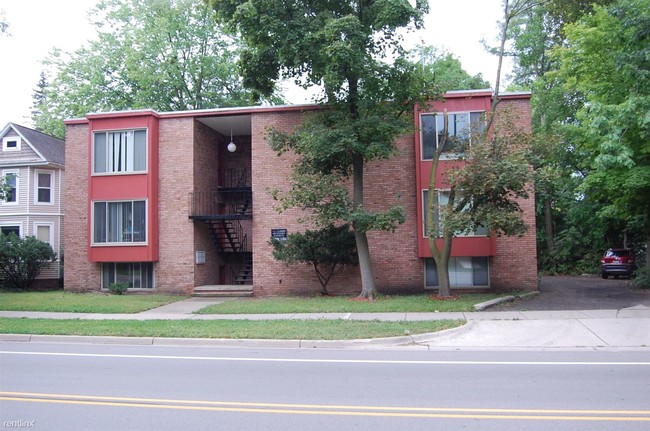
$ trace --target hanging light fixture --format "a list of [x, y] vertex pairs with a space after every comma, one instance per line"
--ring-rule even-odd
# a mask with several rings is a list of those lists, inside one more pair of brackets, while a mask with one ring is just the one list
[[228, 151], [232, 153], [233, 152], [235, 152], [237, 148], [236, 145], [233, 140], [233, 136], [232, 127], [231, 130], [231, 138], [230, 142], [227, 147]]

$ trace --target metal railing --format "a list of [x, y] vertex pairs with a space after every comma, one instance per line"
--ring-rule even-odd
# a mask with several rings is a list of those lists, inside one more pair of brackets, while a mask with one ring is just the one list
[[249, 187], [251, 186], [250, 179], [248, 175], [248, 169], [226, 169], [221, 171], [220, 176], [221, 180], [219, 186], [221, 188], [236, 188]]
[[215, 190], [206, 192], [190, 192], [188, 196], [189, 217], [205, 217], [221, 215], [252, 216], [252, 191], [247, 191], [227, 192]]

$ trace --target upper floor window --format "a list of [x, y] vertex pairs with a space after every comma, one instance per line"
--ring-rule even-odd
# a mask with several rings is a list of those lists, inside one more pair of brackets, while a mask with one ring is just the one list
[[122, 173], [143, 172], [147, 170], [146, 149], [146, 130], [129, 130], [125, 131], [103, 132], [94, 132], [93, 153], [93, 173]]
[[40, 171], [36, 171], [35, 192], [35, 203], [52, 203], [52, 179], [53, 177], [52, 172]]
[[20, 151], [21, 147], [21, 141], [20, 137], [14, 136], [10, 137], [4, 137], [3, 140], [3, 151]]
[[6, 187], [5, 192], [5, 197], [4, 202], [9, 203], [18, 204], [18, 187], [19, 183], [17, 171], [4, 171], [3, 174], [5, 182]]
[[[434, 194], [434, 224], [437, 224], [438, 230], [436, 237], [442, 237], [444, 226], [444, 217], [440, 217], [439, 209], [448, 205], [449, 201], [449, 192], [445, 190], [436, 190]], [[428, 219], [427, 208], [429, 195], [428, 190], [422, 190], [423, 212], [423, 231], [424, 237], [428, 237], [429, 233], [427, 227]], [[455, 233], [454, 236], [487, 236], [488, 234], [487, 228], [481, 227], [475, 230], [468, 230]]]
[[[441, 159], [454, 158], [454, 155], [463, 153], [466, 146], [477, 141], [484, 132], [485, 128], [484, 112], [461, 112], [461, 113], [448, 113], [448, 137], [442, 152]], [[422, 160], [432, 160], [439, 144], [442, 144], [444, 135], [444, 117], [442, 113], [421, 114], [421, 134], [422, 156]]]
[[146, 201], [142, 200], [135, 201], [110, 201], [94, 202], [93, 207], [93, 243], [97, 244], [106, 243], [146, 243]]

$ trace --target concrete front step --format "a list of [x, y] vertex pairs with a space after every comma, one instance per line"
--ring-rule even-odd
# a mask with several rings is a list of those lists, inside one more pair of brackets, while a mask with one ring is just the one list
[[253, 285], [206, 285], [204, 286], [199, 286], [195, 287], [192, 296], [197, 297], [249, 297], [253, 296]]

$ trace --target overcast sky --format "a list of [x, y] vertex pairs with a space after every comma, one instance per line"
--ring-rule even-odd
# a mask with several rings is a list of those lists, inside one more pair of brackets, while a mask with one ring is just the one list
[[[0, 128], [11, 122], [31, 127], [30, 112], [33, 92], [37, 85], [42, 67], [41, 62], [54, 47], [71, 52], [85, 44], [95, 33], [88, 21], [87, 14], [97, 0], [0, 0], [0, 8], [9, 24], [10, 37], [0, 35], [0, 55], [3, 61], [0, 71]], [[408, 39], [413, 45], [423, 43], [446, 49], [460, 59], [464, 68], [471, 74], [482, 73], [484, 78], [493, 84], [496, 73], [496, 57], [486, 53], [480, 41], [484, 38], [493, 42], [497, 35], [497, 22], [500, 18], [502, 0], [429, 0], [430, 12], [426, 20], [426, 28], [415, 34], [411, 34]], [[310, 103], [297, 93], [293, 97], [292, 103]]]

